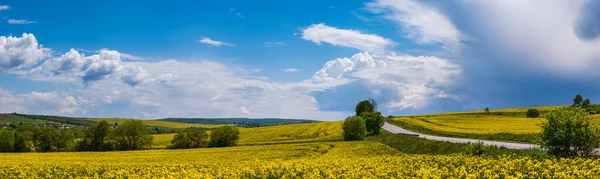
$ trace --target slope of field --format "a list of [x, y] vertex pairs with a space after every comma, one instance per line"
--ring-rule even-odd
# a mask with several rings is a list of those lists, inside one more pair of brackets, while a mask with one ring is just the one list
[[502, 133], [521, 134], [535, 134], [540, 132], [543, 118], [531, 118], [515, 117], [491, 115], [471, 114], [472, 115], [464, 114], [459, 115], [438, 115], [422, 116], [400, 117], [394, 118], [394, 120], [436, 131], [448, 133], [465, 134], [498, 134]]
[[10, 123], [13, 124], [21, 124], [19, 123], [26, 124], [42, 124], [49, 123], [49, 121], [40, 120], [25, 118], [25, 117], [8, 114], [0, 114], [0, 124]]
[[9, 154], [0, 154], [0, 178], [197, 178], [408, 178], [559, 178], [595, 178], [600, 171], [600, 160], [579, 158], [573, 159], [561, 159], [537, 160], [526, 157], [513, 158], [509, 157], [490, 158], [459, 155], [413, 155], [403, 154], [383, 144], [374, 142], [320, 142], [305, 144], [289, 144], [182, 150], [159, 150], [116, 152], [37, 153]]
[[[203, 124], [195, 124], [183, 123], [166, 121], [154, 120], [140, 120], [146, 125], [154, 127], [161, 127], [178, 129], [182, 129], [192, 127], [212, 128], [217, 127], [223, 126], [224, 125]], [[105, 120], [110, 124], [114, 124], [115, 122], [119, 124], [126, 121], [131, 119], [117, 118], [87, 118], [87, 119], [92, 121], [99, 122]]]
[[[339, 141], [343, 140], [342, 131], [342, 121], [335, 122], [322, 122], [298, 124], [290, 124], [284, 125], [249, 128], [238, 128], [240, 131], [240, 138], [237, 145], [253, 145], [276, 144], [293, 143], [312, 142], [335, 141]], [[154, 136], [154, 140], [151, 148], [158, 149], [165, 148], [169, 145], [175, 134], [158, 134]]]
[[[528, 118], [524, 117], [526, 112], [529, 108], [516, 108], [491, 110], [489, 114], [484, 114], [483, 111], [465, 112], [434, 114], [424, 115], [395, 117], [388, 122], [406, 129], [419, 132], [426, 134], [450, 137], [457, 137], [489, 140], [508, 141], [534, 143], [538, 142], [538, 135], [541, 131], [542, 124], [546, 121], [545, 114], [560, 107], [562, 106], [549, 106], [547, 107], [536, 107], [543, 116], [540, 118]], [[592, 122], [600, 125], [600, 115], [592, 115]]]

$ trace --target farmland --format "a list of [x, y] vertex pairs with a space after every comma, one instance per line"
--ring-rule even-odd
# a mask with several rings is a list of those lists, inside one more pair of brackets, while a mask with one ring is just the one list
[[[149, 126], [156, 127], [172, 128], [177, 129], [182, 129], [191, 127], [195, 127], [210, 128], [222, 126], [223, 125], [209, 124], [194, 124], [182, 123], [166, 121], [156, 120], [142, 120], [144, 124]], [[106, 121], [110, 124], [114, 124], [115, 123], [119, 124], [130, 119], [120, 118], [87, 118], [87, 120], [98, 122], [105, 120]]]
[[[395, 117], [389, 122], [407, 129], [428, 134], [443, 136], [505, 141], [511, 141], [531, 143], [536, 143], [538, 134], [541, 132], [541, 127], [542, 123], [546, 122], [545, 114], [550, 111], [559, 108], [559, 106], [548, 106], [544, 107], [534, 107], [540, 111], [541, 118], [526, 118], [525, 114], [528, 108], [510, 108], [506, 109], [490, 110], [490, 114], [486, 114], [482, 111], [462, 112], [408, 116], [403, 116]], [[600, 125], [600, 115], [592, 115], [592, 122]]]
[[[156, 134], [150, 150], [98, 152], [9, 153], [0, 153], [0, 178], [205, 178], [406, 178], [446, 178], [450, 177], [467, 178], [594, 178], [600, 170], [600, 160], [593, 158], [575, 158], [559, 159], [543, 156], [539, 150], [514, 150], [497, 148], [492, 150], [489, 155], [473, 156], [464, 153], [465, 144], [460, 144], [428, 140], [412, 136], [396, 135], [385, 131], [379, 135], [368, 136], [366, 141], [343, 142], [342, 121], [282, 125], [250, 128], [240, 128], [240, 138], [236, 147], [165, 150], [175, 134]], [[432, 132], [462, 133], [469, 136], [518, 135], [534, 135], [540, 130], [535, 128], [545, 119], [520, 117], [517, 110], [512, 116], [502, 115], [483, 115], [478, 112], [399, 117], [394, 118], [394, 123]], [[174, 122], [160, 123], [153, 121], [144, 121], [146, 125], [157, 125], [165, 127], [212, 127]], [[112, 120], [118, 123], [124, 120]]]
[[441, 177], [462, 177], [466, 178], [479, 177], [489, 178], [508, 177], [523, 177], [527, 178], [548, 177], [595, 177], [600, 170], [600, 161], [593, 159], [554, 159], [538, 160], [527, 157], [517, 157], [485, 158], [460, 155], [415, 155], [403, 154], [383, 144], [374, 142], [319, 142], [321, 143], [249, 146], [225, 148], [175, 150], [159, 150], [97, 153], [93, 152], [55, 153], [0, 154], [0, 178], [70, 178], [79, 177], [102, 178], [186, 178], [331, 178], [416, 177], [420, 178]]
[[[327, 141], [339, 141], [343, 140], [342, 135], [342, 122], [319, 122], [317, 123], [291, 124], [287, 125], [252, 128], [240, 128], [240, 139], [237, 145], [256, 145], [273, 144], [296, 143], [308, 142]], [[154, 140], [152, 148], [165, 148], [169, 145], [175, 134], [158, 134], [154, 136]]]

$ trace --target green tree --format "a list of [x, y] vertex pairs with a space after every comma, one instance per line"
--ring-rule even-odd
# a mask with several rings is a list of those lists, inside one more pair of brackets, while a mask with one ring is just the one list
[[239, 138], [240, 131], [235, 127], [233, 126], [221, 126], [223, 127], [213, 128], [213, 129], [210, 136], [210, 147], [224, 147], [235, 146]]
[[112, 150], [112, 146], [108, 139], [111, 133], [111, 128], [107, 121], [104, 120], [94, 126], [87, 128], [85, 132], [85, 136], [82, 140], [78, 142], [78, 151], [107, 151]]
[[366, 131], [366, 126], [365, 122], [361, 117], [357, 116], [351, 116], [347, 118], [346, 118], [343, 124], [343, 128], [344, 138], [345, 141], [350, 141], [363, 140], [365, 139]]
[[113, 132], [112, 137], [115, 142], [115, 148], [119, 150], [138, 150], [150, 145], [152, 143], [153, 137], [149, 133], [142, 121], [138, 120], [127, 120], [118, 126]]
[[582, 96], [578, 94], [577, 94], [575, 98], [573, 100], [573, 106], [575, 107], [580, 106], [583, 100]]
[[539, 116], [539, 110], [538, 110], [534, 108], [531, 108], [527, 110], [526, 117], [529, 118], [538, 118]]
[[574, 108], [576, 109], [560, 109], [550, 112], [547, 116], [547, 122], [543, 124], [541, 137], [542, 139], [542, 147], [546, 149], [549, 154], [559, 157], [586, 156], [591, 154], [594, 148], [599, 147], [599, 132], [597, 126], [591, 124], [591, 116], [582, 109]]
[[27, 126], [23, 127], [20, 127], [15, 134], [15, 138], [14, 149], [15, 152], [30, 152], [35, 150], [35, 148], [33, 138], [33, 132], [31, 127]]
[[484, 107], [484, 113], [486, 114], [490, 114], [489, 109], [487, 106], [485, 109]]
[[15, 136], [15, 132], [13, 130], [1, 129], [0, 130], [0, 152], [10, 152], [14, 151]]
[[585, 100], [581, 102], [581, 107], [585, 109], [586, 109], [590, 107], [590, 102], [589, 98], [586, 98]]
[[360, 116], [363, 112], [374, 112], [375, 110], [374, 106], [367, 100], [362, 100], [364, 101], [360, 101], [356, 106], [355, 113], [356, 111], [356, 116]]
[[187, 131], [180, 132], [175, 135], [173, 140], [171, 142], [171, 146], [167, 147], [170, 148], [175, 149], [196, 148], [206, 147], [208, 143], [208, 135], [206, 131], [204, 129], [200, 128], [193, 127], [191, 128], [185, 130]]
[[365, 120], [366, 127], [366, 131], [368, 132], [372, 132], [374, 134], [379, 134], [380, 132], [380, 130], [384, 123], [384, 119], [380, 112], [363, 112], [360, 117], [364, 120]]

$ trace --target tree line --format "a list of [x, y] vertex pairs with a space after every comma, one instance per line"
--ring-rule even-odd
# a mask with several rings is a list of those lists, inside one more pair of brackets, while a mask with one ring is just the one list
[[[140, 150], [148, 148], [152, 144], [153, 138], [152, 134], [155, 129], [149, 128], [139, 120], [128, 120], [113, 128], [106, 121], [102, 121], [97, 124], [84, 129], [79, 129], [61, 130], [53, 128], [47, 128], [35, 126], [22, 125], [15, 129], [0, 129], [0, 152], [57, 152], [80, 151], [111, 151]], [[213, 147], [222, 147], [235, 146], [239, 138], [240, 131], [235, 126], [223, 126], [209, 131], [202, 128], [189, 128], [176, 134], [168, 148], [174, 149]]]

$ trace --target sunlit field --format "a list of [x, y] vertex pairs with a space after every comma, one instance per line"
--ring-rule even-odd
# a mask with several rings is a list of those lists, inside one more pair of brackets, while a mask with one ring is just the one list
[[600, 171], [600, 160], [588, 159], [535, 160], [527, 157], [511, 158], [507, 157], [495, 158], [476, 157], [460, 155], [413, 155], [403, 154], [383, 144], [374, 142], [316, 142], [318, 143], [267, 145], [220, 148], [173, 150], [159, 150], [112, 152], [39, 153], [0, 154], [0, 178], [167, 178], [397, 178], [409, 177], [426, 178], [434, 177], [483, 178], [494, 178], [515, 177], [536, 178], [553, 177], [558, 178], [573, 177], [594, 178]]
[[[293, 143], [325, 141], [338, 141], [343, 140], [342, 133], [342, 121], [338, 121], [336, 122], [319, 122], [315, 123], [293, 124], [273, 126], [250, 128], [239, 128], [240, 132], [240, 140], [238, 141], [238, 145], [251, 145], [274, 144]], [[155, 134], [152, 148], [165, 148], [169, 145], [175, 134]]]
[[521, 134], [535, 134], [541, 132], [541, 125], [544, 120], [543, 118], [535, 118], [513, 117], [506, 116], [484, 115], [478, 114], [476, 115], [442, 115], [428, 116], [400, 117], [394, 118], [394, 120], [436, 131], [448, 133], [467, 134], [498, 134], [502, 133]]

